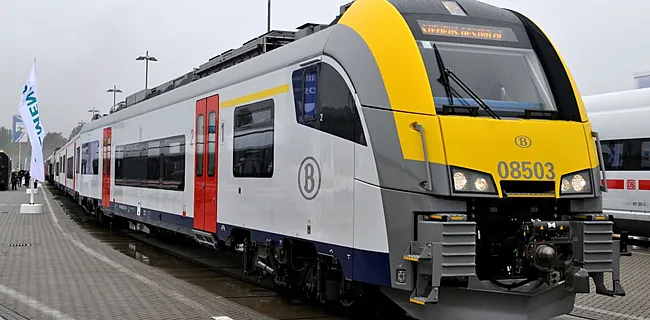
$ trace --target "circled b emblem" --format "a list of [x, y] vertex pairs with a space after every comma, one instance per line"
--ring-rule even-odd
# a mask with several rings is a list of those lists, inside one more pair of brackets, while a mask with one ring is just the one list
[[299, 169], [298, 176], [298, 186], [302, 196], [307, 200], [313, 200], [318, 195], [321, 185], [321, 170], [319, 165], [315, 158], [309, 156], [304, 159], [301, 164]]
[[527, 148], [531, 146], [532, 145], [532, 141], [529, 137], [522, 135], [515, 137], [515, 139], [514, 141], [517, 146], [521, 148]]

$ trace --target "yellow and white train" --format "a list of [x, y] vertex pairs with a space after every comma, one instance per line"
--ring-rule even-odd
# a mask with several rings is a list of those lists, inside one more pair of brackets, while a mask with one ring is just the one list
[[[345, 7], [335, 21], [310, 35], [281, 44], [256, 58], [226, 60], [247, 50], [231, 51], [206, 65], [229, 64], [217, 72], [180, 79], [158, 94], [145, 92], [147, 99], [92, 122], [47, 160], [55, 183], [101, 216], [122, 217], [146, 226], [187, 234], [203, 244], [242, 251], [247, 271], [270, 275], [279, 283], [301, 288], [325, 301], [340, 300], [347, 303], [374, 289], [418, 319], [546, 319], [572, 311], [576, 293], [589, 293], [589, 276], [596, 281], [599, 294], [624, 295], [619, 279], [619, 244], [612, 240], [612, 223], [602, 214], [599, 147], [574, 81], [555, 47], [536, 24], [519, 13], [471, 0], [358, 0]], [[605, 289], [603, 273], [613, 273], [614, 287]]]

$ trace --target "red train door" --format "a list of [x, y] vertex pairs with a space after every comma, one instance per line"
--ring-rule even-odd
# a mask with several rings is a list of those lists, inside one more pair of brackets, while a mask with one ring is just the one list
[[216, 233], [217, 213], [217, 192], [218, 170], [218, 146], [217, 142], [219, 114], [219, 96], [215, 95], [196, 102], [195, 153], [195, 173], [194, 196], [194, 228], [205, 231]]
[[110, 182], [111, 156], [112, 134], [112, 128], [108, 127], [103, 130], [103, 135], [102, 158], [103, 159], [102, 166], [102, 207], [110, 207]]

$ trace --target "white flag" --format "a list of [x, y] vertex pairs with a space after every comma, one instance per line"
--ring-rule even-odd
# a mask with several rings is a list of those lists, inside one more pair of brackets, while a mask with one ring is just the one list
[[34, 179], [42, 182], [45, 180], [44, 175], [44, 169], [42, 149], [43, 140], [45, 133], [42, 124], [39, 111], [39, 104], [37, 92], [37, 85], [35, 71], [35, 65], [33, 64], [27, 80], [23, 88], [20, 102], [18, 108], [24, 123], [25, 129], [28, 135], [32, 151], [30, 165], [30, 176]]

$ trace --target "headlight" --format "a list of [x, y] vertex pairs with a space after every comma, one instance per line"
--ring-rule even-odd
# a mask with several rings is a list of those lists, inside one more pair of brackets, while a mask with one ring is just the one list
[[488, 174], [470, 170], [452, 167], [451, 169], [452, 175], [452, 179], [453, 191], [459, 193], [473, 193], [496, 194], [496, 188], [491, 176]]
[[592, 189], [591, 176], [590, 169], [564, 175], [561, 179], [560, 193], [568, 195], [573, 194], [588, 194], [592, 193]]

